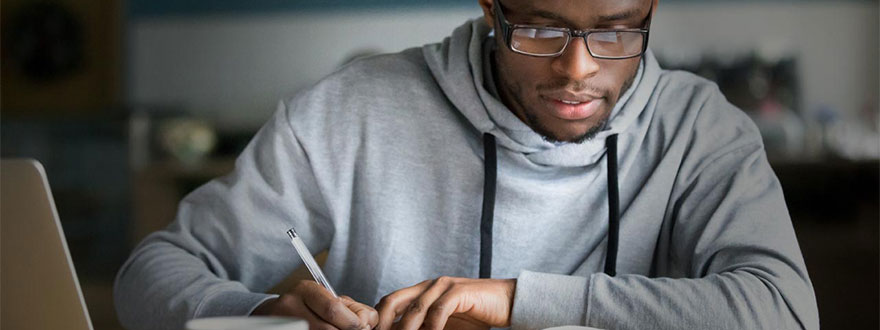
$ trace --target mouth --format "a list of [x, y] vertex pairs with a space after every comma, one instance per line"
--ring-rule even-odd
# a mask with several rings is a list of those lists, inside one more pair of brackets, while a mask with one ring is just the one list
[[588, 96], [562, 95], [557, 95], [553, 96], [541, 96], [550, 105], [551, 115], [560, 119], [574, 121], [588, 119], [597, 113], [603, 101], [604, 98]]

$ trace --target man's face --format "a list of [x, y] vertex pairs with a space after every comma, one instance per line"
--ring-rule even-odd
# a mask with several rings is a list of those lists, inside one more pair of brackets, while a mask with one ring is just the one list
[[[549, 141], [583, 142], [596, 134], [603, 126], [622, 93], [631, 85], [638, 68], [640, 57], [620, 60], [596, 59], [591, 57], [583, 38], [573, 38], [563, 53], [557, 57], [534, 57], [515, 53], [508, 48], [502, 37], [496, 34], [497, 50], [494, 57], [496, 84], [503, 102], [525, 123]], [[502, 0], [504, 15], [510, 23], [577, 29], [608, 28], [642, 28], [651, 8], [650, 0]], [[487, 18], [499, 32], [492, 10], [492, 0], [480, 0]]]

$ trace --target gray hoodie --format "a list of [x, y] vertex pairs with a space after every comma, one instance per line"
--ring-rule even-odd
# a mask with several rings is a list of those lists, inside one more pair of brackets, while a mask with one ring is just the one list
[[[759, 133], [747, 116], [726, 101], [714, 84], [687, 73], [661, 70], [650, 51], [644, 56], [636, 81], [612, 112], [606, 127], [593, 139], [580, 144], [550, 144], [520, 121], [494, 96], [490, 69], [486, 68], [488, 26], [480, 18], [462, 25], [441, 43], [356, 61], [283, 103], [238, 158], [234, 172], [200, 187], [181, 202], [177, 218], [169, 227], [144, 239], [118, 274], [114, 294], [120, 321], [131, 329], [180, 328], [187, 319], [220, 315], [246, 315], [271, 295], [263, 294], [301, 265], [284, 233], [295, 226], [312, 252], [330, 249], [324, 271], [338, 292], [370, 305], [388, 293], [443, 275], [474, 278], [479, 276], [484, 169], [483, 133], [490, 133], [498, 143], [491, 268], [493, 278], [517, 278], [511, 328], [531, 329], [570, 324], [615, 329], [817, 329], [819, 325], [815, 298], [777, 178], [768, 164]], [[616, 277], [605, 274], [609, 213], [607, 137], [617, 135], [620, 219]]]

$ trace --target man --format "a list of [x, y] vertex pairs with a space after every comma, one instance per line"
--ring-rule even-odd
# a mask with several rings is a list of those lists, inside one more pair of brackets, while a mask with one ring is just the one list
[[[768, 165], [758, 131], [742, 112], [727, 103], [714, 85], [687, 73], [662, 71], [647, 46], [651, 17], [658, 3], [645, 0], [480, 0], [485, 19], [466, 23], [441, 43], [354, 62], [284, 103], [237, 160], [235, 172], [197, 189], [182, 202], [175, 223], [143, 241], [120, 272], [115, 291], [120, 320], [129, 328], [179, 328], [186, 319], [219, 315], [293, 315], [307, 319], [313, 328], [443, 329], [506, 327], [532, 329], [573, 324], [612, 329], [768, 329], [819, 328], [815, 299], [777, 179]], [[305, 281], [281, 296], [262, 294], [300, 265], [284, 233], [294, 226], [312, 251], [330, 250], [324, 270], [337, 291], [348, 296], [336, 299], [315, 282]]]

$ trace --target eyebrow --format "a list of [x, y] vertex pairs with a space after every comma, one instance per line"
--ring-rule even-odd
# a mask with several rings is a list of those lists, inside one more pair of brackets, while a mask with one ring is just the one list
[[524, 15], [530, 15], [558, 21], [571, 25], [573, 25], [570, 20], [562, 16], [555, 13], [538, 9], [532, 8], [528, 8]]
[[625, 11], [608, 15], [599, 15], [599, 21], [607, 22], [608, 21], [614, 21], [625, 20], [641, 15], [641, 8], [632, 8]]
[[[544, 18], [558, 21], [571, 26], [577, 26], [574, 22], [556, 13], [539, 9], [533, 7], [529, 7], [524, 9], [522, 14]], [[601, 15], [597, 18], [599, 22], [606, 22], [626, 20], [641, 14], [641, 8], [631, 8], [624, 11], [607, 15]]]

